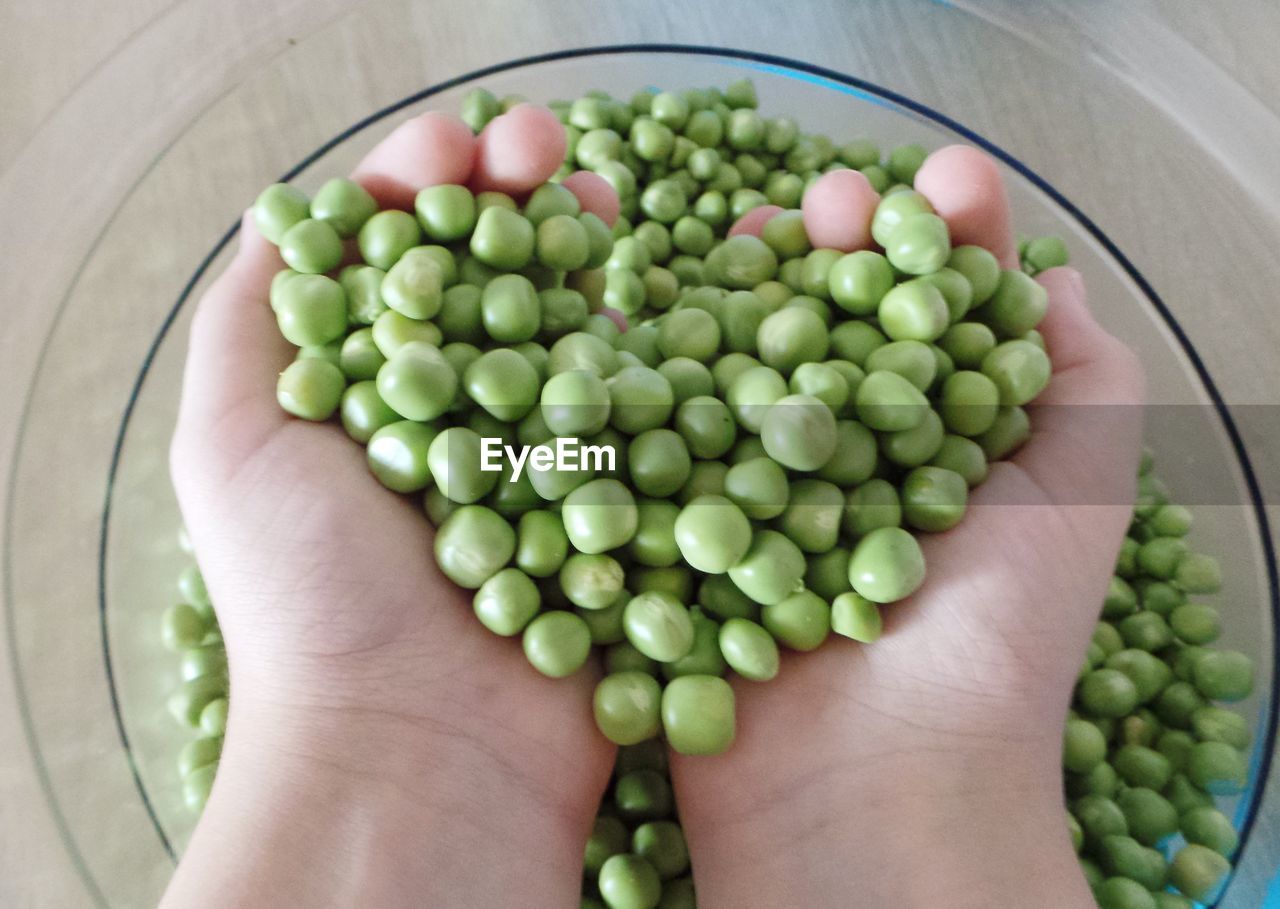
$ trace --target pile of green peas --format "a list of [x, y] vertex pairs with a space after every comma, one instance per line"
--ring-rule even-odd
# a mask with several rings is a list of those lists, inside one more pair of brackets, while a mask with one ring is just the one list
[[1192, 550], [1186, 540], [1193, 522], [1189, 509], [1169, 502], [1165, 487], [1153, 473], [1150, 453], [1143, 457], [1134, 516], [1080, 674], [1065, 732], [1063, 759], [1069, 828], [1084, 871], [1101, 909], [1188, 909], [1196, 903], [1213, 903], [1225, 885], [1240, 840], [1232, 822], [1216, 805], [1215, 798], [1239, 795], [1246, 787], [1252, 734], [1246, 718], [1222, 705], [1249, 698], [1254, 684], [1252, 659], [1236, 650], [1213, 648], [1222, 630], [1217, 608], [1197, 598], [1220, 591], [1220, 568], [1214, 557]]
[[[281, 333], [300, 350], [277, 384], [281, 407], [304, 420], [339, 418], [352, 439], [365, 446], [372, 474], [394, 492], [421, 496], [443, 573], [474, 594], [475, 616], [494, 633], [520, 638], [531, 665], [550, 677], [573, 675], [601, 647], [605, 672], [592, 703], [600, 732], [620, 746], [614, 782], [587, 848], [582, 906], [675, 909], [696, 904], [660, 743], [686, 754], [720, 754], [734, 739], [734, 695], [725, 675], [766, 682], [779, 672], [779, 647], [812, 651], [834, 633], [869, 643], [881, 635], [881, 608], [916, 591], [926, 572], [916, 533], [946, 531], [962, 520], [969, 491], [1030, 436], [1026, 405], [1047, 385], [1051, 365], [1037, 330], [1048, 300], [1031, 275], [1068, 260], [1057, 237], [1023, 241], [1020, 270], [1003, 270], [984, 248], [952, 245], [945, 225], [911, 183], [926, 151], [913, 145], [882, 151], [867, 139], [836, 146], [824, 136], [801, 134], [793, 120], [760, 116], [749, 80], [722, 89], [637, 93], [628, 103], [598, 92], [549, 106], [566, 126], [565, 165], [521, 205], [507, 195], [446, 185], [421, 191], [413, 213], [383, 210], [352, 180], [331, 180], [311, 198], [284, 183], [267, 188], [254, 207], [255, 222], [287, 262], [270, 290]], [[883, 196], [871, 228], [880, 251], [812, 250], [798, 208], [805, 189], [825, 171], [857, 168]], [[225, 655], [199, 692], [175, 695], [175, 713], [204, 731], [182, 754], [188, 802], [199, 807], [216, 767], [226, 695]], [[577, 440], [609, 458], [572, 471], [534, 465], [484, 470], [486, 438], [514, 448]], [[1082, 862], [1104, 906], [1123, 906], [1125, 858], [1102, 861], [1094, 829], [1071, 815], [1082, 831]], [[557, 182], [578, 169], [593, 170], [617, 190], [623, 213], [611, 230]], [[220, 648], [215, 621], [185, 589], [186, 603], [165, 619], [166, 636], [183, 648]], [[461, 115], [475, 131], [520, 100], [476, 90], [465, 99]], [[1102, 763], [1111, 768], [1118, 724], [1078, 704], [1067, 735], [1082, 722], [1105, 734]], [[727, 235], [735, 220], [766, 203], [785, 208], [756, 235]], [[1092, 704], [1110, 676], [1081, 681]], [[205, 691], [223, 703], [205, 727]], [[1089, 670], [1135, 671], [1128, 657]], [[203, 615], [178, 641], [169, 628]], [[604, 310], [625, 316], [625, 332]]]
[[[179, 752], [177, 767], [183, 802], [193, 812], [200, 811], [207, 800], [217, 769], [225, 733], [229, 701], [229, 686], [227, 657], [215, 612], [198, 566], [193, 559], [184, 566], [177, 579], [178, 602], [165, 610], [160, 625], [162, 642], [167, 649], [180, 654], [179, 672], [180, 682], [168, 698], [168, 709], [178, 723], [197, 734]], [[192, 555], [189, 540], [184, 530], [179, 533], [179, 543], [187, 554]]]

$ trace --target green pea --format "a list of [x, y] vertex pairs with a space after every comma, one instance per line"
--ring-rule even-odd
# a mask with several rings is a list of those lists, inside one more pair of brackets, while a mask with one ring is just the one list
[[845, 512], [842, 521], [842, 531], [855, 538], [864, 537], [876, 528], [900, 526], [902, 517], [901, 505], [898, 492], [894, 486], [883, 479], [876, 478], [867, 481], [849, 492], [846, 497]]
[[945, 425], [949, 431], [968, 437], [980, 436], [991, 428], [995, 421], [1001, 401], [1001, 390], [993, 380], [983, 373], [967, 370], [961, 370], [948, 377], [942, 386], [940, 412]]
[[1118, 670], [1127, 676], [1135, 687], [1140, 703], [1148, 703], [1162, 692], [1172, 679], [1172, 672], [1164, 662], [1143, 649], [1128, 648], [1106, 656], [1105, 668]]
[[901, 183], [909, 185], [913, 182], [916, 173], [927, 157], [927, 150], [919, 144], [907, 144], [893, 148], [888, 157], [888, 169], [893, 179]]
[[1030, 438], [1030, 420], [1025, 410], [1018, 406], [1002, 407], [998, 412], [992, 427], [975, 439], [986, 454], [988, 460], [994, 462], [1008, 457]]
[[853, 551], [849, 566], [849, 579], [854, 591], [873, 602], [886, 603], [897, 601], [915, 592], [923, 582], [925, 573], [924, 558], [917, 541], [909, 532], [897, 527], [883, 527], [871, 531], [858, 542]]
[[1188, 897], [1202, 903], [1214, 903], [1226, 883], [1231, 867], [1227, 859], [1206, 846], [1193, 843], [1182, 848], [1174, 857], [1169, 867], [1169, 881]]
[[765, 605], [778, 602], [800, 589], [806, 566], [804, 555], [797, 545], [781, 533], [770, 530], [758, 530], [753, 537], [751, 545], [742, 559], [729, 569], [728, 574], [736, 586], [755, 602]]
[[434, 427], [407, 420], [389, 424], [376, 430], [370, 438], [366, 448], [370, 470], [382, 484], [393, 491], [404, 493], [419, 491], [432, 482], [427, 453], [438, 432]]
[[475, 197], [465, 186], [445, 184], [425, 188], [419, 191], [415, 199], [415, 212], [422, 229], [429, 238], [446, 243], [463, 239], [471, 233], [477, 222], [477, 209]]
[[717, 398], [705, 396], [690, 399], [681, 404], [676, 413], [675, 427], [685, 441], [693, 457], [702, 459], [719, 458], [731, 448], [736, 438], [736, 424], [728, 407]]
[[624, 546], [635, 535], [638, 522], [638, 513], [634, 497], [628, 488], [615, 479], [596, 479], [581, 485], [566, 496], [562, 510], [564, 525], [569, 540], [579, 552], [594, 554]]
[[1077, 699], [1081, 706], [1092, 715], [1100, 717], [1118, 717], [1128, 714], [1137, 706], [1139, 697], [1138, 690], [1131, 679], [1117, 669], [1100, 669], [1091, 672], [1082, 679], [1077, 689]]
[[1156, 905], [1154, 898], [1147, 888], [1134, 880], [1124, 877], [1111, 877], [1104, 880], [1094, 891], [1094, 896], [1100, 909], [1155, 909]]
[[1177, 832], [1179, 823], [1178, 813], [1171, 803], [1157, 792], [1145, 787], [1131, 787], [1116, 795], [1116, 802], [1124, 814], [1131, 836], [1141, 844], [1153, 846]]
[[428, 451], [428, 465], [437, 488], [451, 500], [463, 504], [476, 503], [491, 492], [499, 479], [498, 471], [485, 469], [483, 460], [481, 436], [467, 427], [452, 427], [440, 432], [433, 440]]
[[561, 517], [551, 511], [531, 510], [520, 516], [517, 535], [518, 541], [515, 556], [516, 565], [524, 572], [534, 577], [545, 578], [555, 575], [561, 568], [568, 554], [568, 540]]
[[660, 728], [661, 687], [651, 675], [636, 671], [608, 674], [597, 685], [593, 699], [593, 710], [597, 726], [605, 737], [618, 745], [632, 745], [655, 736]]
[[1226, 796], [1240, 794], [1247, 782], [1247, 768], [1239, 751], [1224, 742], [1208, 741], [1195, 744], [1188, 757], [1187, 775], [1194, 784], [1211, 795]]
[[656, 591], [650, 591], [634, 596], [625, 608], [623, 622], [628, 641], [645, 656], [660, 662], [671, 662], [685, 656], [693, 646], [694, 632], [689, 610], [672, 595]]
[[1020, 337], [1036, 327], [1046, 314], [1048, 302], [1047, 291], [1031, 277], [1018, 270], [1006, 270], [1001, 273], [995, 292], [983, 310], [984, 321], [999, 335], [1006, 337]]
[[312, 218], [329, 224], [341, 238], [354, 237], [366, 221], [378, 211], [377, 201], [358, 183], [346, 178], [334, 178], [323, 184], [310, 203], [310, 214]]
[[637, 503], [637, 529], [628, 546], [628, 552], [635, 561], [643, 565], [654, 567], [667, 567], [676, 564], [680, 559], [680, 552], [675, 537], [675, 523], [681, 509], [675, 503], [660, 499], [642, 498]]
[[1231, 702], [1245, 700], [1253, 691], [1253, 660], [1246, 655], [1237, 651], [1209, 651], [1195, 661], [1193, 669], [1193, 681], [1197, 690], [1207, 698]]
[[717, 495], [702, 495], [682, 508], [674, 524], [675, 542], [686, 562], [697, 570], [713, 574], [725, 573], [746, 554], [751, 544], [751, 525], [747, 517], [739, 507], [727, 498]]
[[774, 277], [777, 272], [777, 255], [761, 238], [747, 234], [740, 234], [726, 239], [707, 253], [705, 264], [713, 283], [735, 290], [747, 290]]
[[964, 514], [967, 498], [967, 485], [963, 477], [952, 471], [936, 467], [920, 466], [908, 473], [903, 482], [901, 496], [903, 515], [907, 523], [917, 529], [928, 532], [943, 532], [958, 525]]
[[554, 374], [541, 389], [541, 414], [548, 428], [557, 435], [566, 437], [595, 435], [608, 424], [610, 413], [610, 393], [604, 381], [597, 374], [580, 369]]
[[217, 761], [197, 768], [184, 777], [182, 787], [183, 800], [188, 810], [195, 812], [203, 810], [211, 792], [218, 765]]
[[341, 418], [344, 429], [353, 440], [361, 444], [367, 444], [378, 430], [401, 419], [379, 396], [374, 382], [366, 380], [357, 382], [346, 388], [341, 400]]
[[1036, 397], [1049, 383], [1051, 367], [1047, 354], [1037, 346], [1022, 340], [1012, 340], [999, 344], [984, 357], [981, 366], [982, 374], [990, 378], [999, 390], [1000, 404], [1008, 406], [1026, 404]]
[[810, 310], [798, 307], [787, 307], [770, 314], [760, 323], [756, 339], [756, 345], [762, 362], [787, 376], [802, 363], [815, 363], [825, 359], [829, 349], [828, 329], [822, 318]]
[[831, 608], [826, 601], [815, 593], [805, 590], [792, 595], [775, 604], [765, 606], [760, 613], [764, 627], [778, 642], [798, 651], [811, 651], [820, 646], [828, 637], [832, 629], [832, 615]]
[[[681, 828], [674, 821], [651, 821], [637, 827], [632, 838], [632, 846], [635, 852], [651, 864], [663, 880], [667, 881], [684, 873], [689, 869], [689, 854]], [[664, 889], [663, 900], [668, 897]]]
[[727, 666], [720, 650], [718, 638], [719, 624], [713, 619], [707, 617], [699, 607], [693, 607], [690, 612], [694, 628], [694, 642], [688, 653], [683, 657], [662, 665], [663, 674], [669, 680], [688, 675], [703, 675], [722, 676], [726, 670]]
[[357, 242], [361, 256], [368, 264], [384, 271], [389, 270], [405, 252], [419, 244], [422, 236], [417, 220], [407, 212], [396, 210], [385, 210], [372, 215], [359, 230]]
[[972, 287], [967, 277], [955, 269], [945, 266], [935, 271], [922, 276], [923, 280], [937, 288], [942, 294], [947, 306], [950, 321], [953, 325], [958, 323], [965, 317], [972, 305], [973, 295]]
[[286, 232], [295, 225], [309, 216], [309, 199], [304, 192], [286, 183], [279, 183], [269, 186], [261, 192], [253, 206], [253, 214], [255, 225], [262, 236], [275, 245], [279, 245]]
[[199, 725], [201, 713], [209, 703], [227, 695], [227, 679], [219, 675], [209, 675], [185, 680], [181, 684], [170, 697], [167, 705], [172, 715], [181, 723], [193, 728]]
[[553, 678], [562, 678], [573, 674], [585, 664], [590, 651], [591, 641], [590, 632], [585, 622], [576, 614], [564, 611], [550, 611], [537, 616], [523, 629], [522, 646], [526, 657], [532, 666], [544, 675]]
[[559, 587], [573, 605], [586, 609], [604, 609], [614, 604], [624, 589], [625, 573], [620, 563], [609, 555], [574, 553], [565, 559], [559, 573]]
[[972, 245], [961, 245], [953, 249], [945, 265], [963, 275], [968, 281], [972, 290], [972, 306], [978, 306], [988, 301], [995, 292], [1000, 282], [1001, 272], [998, 262], [993, 254], [984, 248]]
[[721, 330], [713, 315], [701, 309], [684, 309], [668, 313], [659, 324], [658, 347], [664, 358], [685, 357], [701, 362], [709, 361], [719, 349], [721, 338]]
[[604, 863], [609, 857], [626, 852], [630, 841], [629, 831], [623, 822], [617, 818], [609, 815], [600, 815], [595, 818], [592, 832], [587, 842], [585, 853], [584, 867], [588, 874], [597, 874]]
[[1112, 763], [1121, 777], [1129, 784], [1159, 790], [1167, 784], [1172, 775], [1172, 766], [1166, 757], [1153, 749], [1139, 745], [1125, 745], [1118, 749], [1112, 759]]
[[181, 678], [185, 681], [204, 676], [218, 675], [226, 677], [227, 673], [227, 661], [225, 649], [220, 643], [190, 647], [182, 652], [181, 663]]
[[819, 469], [829, 461], [836, 451], [837, 441], [836, 421], [830, 409], [820, 400], [808, 395], [788, 395], [777, 400], [766, 412], [760, 428], [761, 439], [769, 456], [785, 466], [799, 471], [811, 471]]
[[1046, 236], [1033, 239], [1027, 245], [1022, 254], [1023, 261], [1035, 272], [1041, 271], [1067, 264], [1069, 257], [1065, 244], [1060, 237], [1052, 236]]
[[888, 248], [893, 232], [910, 217], [921, 214], [934, 214], [933, 208], [924, 196], [912, 189], [885, 196], [878, 204], [872, 220], [871, 229], [873, 240], [882, 247]]
[[473, 599], [473, 609], [481, 624], [496, 634], [504, 636], [520, 634], [541, 608], [541, 596], [537, 587], [527, 574], [517, 568], [506, 568], [497, 572], [479, 587]]
[[187, 604], [177, 604], [168, 608], [163, 615], [161, 628], [164, 644], [170, 650], [181, 651], [198, 646], [204, 639], [210, 629], [206, 620], [196, 608]]
[[755, 681], [766, 681], [776, 676], [779, 669], [779, 652], [774, 639], [764, 627], [748, 619], [742, 618], [730, 618], [722, 625], [719, 632], [719, 641], [721, 652], [727, 664], [745, 678]]
[[469, 241], [470, 252], [479, 262], [501, 271], [514, 271], [525, 267], [533, 257], [535, 245], [535, 229], [528, 219], [518, 213], [499, 206], [489, 206], [480, 211]]
[[913, 275], [924, 275], [935, 272], [944, 266], [951, 252], [950, 236], [946, 223], [934, 213], [920, 212], [905, 217], [889, 231], [885, 245], [886, 257], [892, 266], [902, 272]]
[[1166, 869], [1164, 858], [1160, 853], [1139, 843], [1129, 836], [1113, 835], [1103, 838], [1097, 849], [1097, 853], [1103, 868], [1114, 875], [1121, 876], [1138, 883], [1148, 890], [1159, 889], [1165, 885]]
[[710, 675], [686, 675], [670, 680], [663, 691], [661, 705], [663, 729], [668, 745], [678, 753], [686, 755], [713, 755], [723, 753], [732, 745], [735, 735], [735, 702], [733, 689], [723, 678]]
[[515, 549], [515, 532], [507, 521], [491, 509], [477, 505], [465, 505], [450, 515], [438, 529], [434, 545], [436, 560], [443, 573], [462, 588], [476, 589], [509, 563]]
[[[774, 252], [779, 260], [783, 260], [805, 256], [813, 249], [804, 228], [802, 212], [792, 206], [790, 210], [782, 212], [770, 218], [761, 229], [761, 238]], [[773, 203], [766, 190], [766, 202]]]
[[1220, 811], [1212, 807], [1197, 807], [1185, 813], [1181, 819], [1181, 831], [1189, 843], [1196, 843], [1207, 847], [1226, 858], [1230, 858], [1239, 846], [1239, 836], [1230, 819]]
[[[645, 367], [628, 367], [617, 371], [606, 383], [610, 400], [610, 424], [623, 433], [634, 435], [665, 425], [671, 414], [675, 404], [675, 393], [671, 384], [661, 371]], [[622, 337], [630, 336], [634, 330]]]
[[690, 476], [692, 464], [688, 449], [682, 437], [673, 430], [661, 428], [646, 431], [632, 439], [627, 450], [627, 462], [632, 484], [640, 494], [652, 497], [666, 497], [673, 494], [683, 486]]
[[894, 278], [892, 268], [888, 260], [879, 253], [863, 250], [844, 255], [833, 264], [827, 274], [830, 298], [845, 311], [856, 316], [870, 316], [876, 312], [883, 298], [894, 286]]
[[891, 340], [906, 340], [931, 341], [939, 339], [949, 326], [949, 311], [942, 293], [932, 284], [921, 279], [914, 279], [897, 285], [887, 292], [880, 301], [877, 311], [881, 329]]
[[638, 855], [624, 853], [609, 857], [601, 868], [598, 882], [601, 894], [610, 909], [655, 909], [659, 904], [662, 890], [660, 877], [652, 865]]
[[284, 284], [278, 295], [275, 310], [278, 326], [282, 334], [289, 342], [302, 347], [321, 346], [338, 339], [345, 333], [347, 325], [347, 307], [345, 295], [339, 282], [322, 275], [297, 275]]
[[1217, 560], [1211, 556], [1199, 553], [1188, 553], [1178, 561], [1173, 577], [1173, 583], [1183, 591], [1193, 594], [1204, 594], [1215, 593], [1221, 588], [1221, 571]]
[[407, 419], [419, 421], [432, 420], [444, 413], [452, 403], [458, 388], [457, 374], [435, 346], [422, 341], [411, 341], [400, 347], [378, 371], [376, 382], [378, 391], [384, 401], [394, 410]]
[[909, 381], [896, 373], [883, 370], [876, 370], [868, 373], [855, 394], [856, 411], [859, 419], [871, 429], [883, 432], [893, 432], [912, 429], [919, 425], [930, 411], [929, 403], [922, 393]]

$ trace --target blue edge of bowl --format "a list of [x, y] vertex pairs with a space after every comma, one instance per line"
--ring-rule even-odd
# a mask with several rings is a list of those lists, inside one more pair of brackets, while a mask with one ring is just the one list
[[[994, 143], [940, 112], [882, 86], [837, 71], [772, 54], [708, 46], [669, 44], [623, 44], [577, 48], [530, 56], [479, 68], [420, 90], [365, 117], [334, 136], [279, 178], [288, 182], [343, 141], [377, 121], [450, 88], [511, 69], [570, 58], [618, 54], [657, 53], [714, 56], [741, 67], [806, 81], [856, 96], [875, 104], [904, 109], [942, 126], [991, 153], [1038, 188], [1067, 212], [1101, 245], [1143, 292], [1177, 339], [1217, 411], [1239, 463], [1258, 523], [1267, 566], [1267, 582], [1272, 608], [1273, 654], [1280, 654], [1280, 590], [1274, 549], [1261, 492], [1242, 438], [1226, 404], [1191, 341], [1149, 282], [1097, 224], [1033, 170]], [[99, 612], [104, 666], [117, 727], [137, 789], [166, 853], [176, 861], [175, 851], [160, 823], [136, 765], [120, 711], [109, 648], [104, 577], [113, 488], [128, 427], [139, 394], [159, 348], [199, 280], [238, 231], [238, 222], [226, 231], [187, 281], [149, 348], [122, 417], [108, 473], [99, 544]], [[1246, 843], [1258, 814], [1270, 768], [1280, 704], [1274, 693], [1263, 718], [1263, 732], [1251, 757], [1250, 785], [1235, 816], [1242, 843]], [[106, 901], [87, 868], [53, 793], [39, 753], [32, 720], [24, 707], [22, 717], [42, 785], [67, 848], [98, 903]], [[5, 600], [15, 686], [20, 702], [25, 702], [9, 596]], [[1267, 898], [1267, 905], [1280, 905], [1280, 877]]]

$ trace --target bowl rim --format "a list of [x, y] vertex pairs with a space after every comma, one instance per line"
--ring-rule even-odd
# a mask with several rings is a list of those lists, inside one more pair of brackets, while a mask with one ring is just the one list
[[[1266, 564], [1266, 584], [1272, 619], [1272, 655], [1280, 658], [1280, 587], [1275, 548], [1259, 482], [1246, 445], [1226, 403], [1190, 338], [1146, 277], [1095, 222], [1039, 174], [1003, 148], [939, 110], [879, 84], [837, 70], [784, 56], [730, 47], [675, 43], [621, 43], [577, 47], [514, 58], [466, 71], [406, 95], [357, 120], [314, 149], [278, 179], [289, 181], [355, 134], [397, 112], [460, 85], [519, 68], [570, 59], [619, 55], [662, 54], [711, 57], [743, 63], [759, 71], [799, 79], [878, 102], [888, 102], [947, 130], [991, 154], [1047, 196], [1091, 236], [1132, 281], [1174, 337], [1208, 397], [1231, 446], [1245, 484]], [[177, 854], [158, 817], [136, 761], [121, 712], [109, 640], [105, 575], [114, 486], [134, 408], [155, 358], [181, 310], [214, 261], [238, 233], [238, 220], [222, 234], [183, 286], [146, 353], [124, 409], [110, 459], [98, 536], [98, 612], [101, 649], [114, 721], [136, 789], [166, 854], [176, 863]], [[52, 789], [28, 706], [16, 633], [11, 584], [12, 545], [5, 543], [3, 592], [10, 667], [21, 723], [41, 788], [65, 847], [92, 893], [104, 901]], [[1241, 844], [1246, 844], [1264, 801], [1280, 717], [1280, 699], [1272, 695], [1264, 717], [1257, 764], [1251, 768], [1252, 787], [1240, 829]], [[24, 435], [20, 429], [14, 445], [5, 516], [6, 541], [14, 539], [14, 499]], [[69, 293], [61, 301], [32, 372], [38, 377], [68, 301]], [[32, 411], [34, 382], [28, 387], [18, 425], [25, 426]]]

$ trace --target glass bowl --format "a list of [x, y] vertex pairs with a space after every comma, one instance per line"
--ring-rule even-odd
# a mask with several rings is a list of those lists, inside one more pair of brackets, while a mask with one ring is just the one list
[[[195, 299], [229, 259], [235, 231], [191, 230], [174, 211], [186, 162], [172, 154], [159, 161], [106, 226], [48, 339], [32, 384], [13, 468], [5, 566], [5, 605], [15, 682], [38, 781], [87, 896], [98, 905], [153, 905], [191, 831], [193, 819], [182, 804], [174, 759], [185, 738], [167, 714], [164, 700], [176, 681], [177, 659], [160, 647], [157, 618], [172, 599], [174, 578], [187, 559], [177, 545], [178, 514], [167, 473], [167, 446], [175, 415], [186, 334]], [[1174, 500], [1195, 506], [1194, 545], [1223, 560], [1225, 643], [1255, 657], [1257, 693], [1241, 707], [1255, 724], [1249, 788], [1229, 807], [1247, 837], [1241, 862], [1269, 861], [1247, 836], [1259, 814], [1275, 734], [1277, 599], [1272, 542], [1246, 445], [1200, 356], [1148, 282], [1100, 228], [1032, 169], [944, 114], [859, 78], [769, 55], [679, 46], [637, 46], [560, 52], [484, 68], [410, 94], [343, 130], [284, 173], [238, 174], [246, 205], [258, 187], [280, 177], [313, 191], [326, 177], [343, 173], [402, 118], [426, 109], [457, 110], [462, 96], [475, 85], [544, 101], [601, 88], [626, 98], [639, 87], [722, 86], [745, 75], [754, 79], [763, 111], [795, 116], [802, 128], [844, 139], [870, 135], [889, 145], [916, 141], [931, 148], [961, 140], [980, 145], [1003, 161], [1018, 230], [1029, 235], [1055, 233], [1066, 239], [1102, 322], [1142, 354], [1152, 391], [1146, 436]], [[144, 262], [122, 258], [121, 232], [144, 227], [170, 237]], [[158, 293], [177, 272], [191, 274], [175, 299]], [[248, 136], [206, 133], [202, 141], [243, 142]], [[85, 357], [86, 336], [103, 356]], [[1241, 905], [1230, 887], [1221, 905]]]

